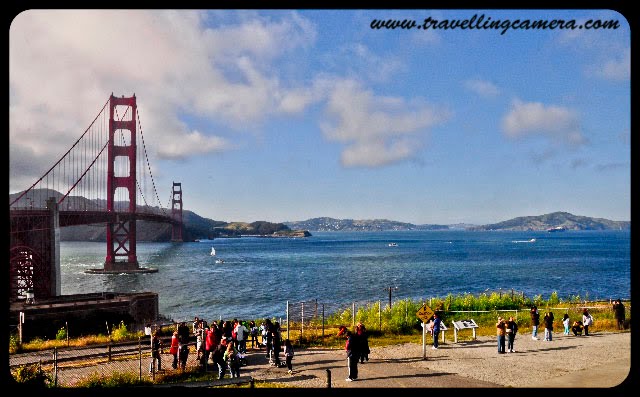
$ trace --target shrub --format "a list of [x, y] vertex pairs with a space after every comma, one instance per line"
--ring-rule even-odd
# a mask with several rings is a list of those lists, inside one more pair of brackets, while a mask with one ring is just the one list
[[66, 340], [67, 336], [67, 332], [65, 327], [63, 327], [59, 329], [56, 335], [56, 340]]
[[123, 321], [121, 321], [117, 328], [113, 329], [111, 335], [113, 340], [116, 341], [120, 341], [128, 339], [130, 335], [129, 331], [128, 331], [126, 326]]
[[16, 382], [23, 385], [33, 387], [50, 387], [52, 383], [51, 377], [42, 370], [40, 364], [33, 364], [29, 365], [25, 365], [18, 367], [13, 376]]

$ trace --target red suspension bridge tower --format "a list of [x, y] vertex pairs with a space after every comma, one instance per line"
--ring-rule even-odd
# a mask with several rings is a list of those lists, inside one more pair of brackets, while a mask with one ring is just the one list
[[[139, 269], [136, 253], [136, 153], [136, 116], [137, 110], [136, 99], [135, 95], [128, 98], [123, 97], [119, 98], [111, 95], [110, 99], [109, 130], [107, 184], [107, 212], [113, 212], [119, 210], [116, 206], [116, 189], [123, 188], [128, 190], [128, 216], [118, 217], [117, 221], [107, 223], [107, 253], [104, 266], [104, 271], [130, 271]], [[114, 170], [117, 157], [124, 157], [128, 161], [129, 175], [116, 176]], [[115, 110], [117, 106], [125, 107], [125, 115], [130, 114], [127, 120], [117, 120], [115, 116]], [[125, 140], [124, 145], [116, 145], [115, 136], [117, 131], [129, 137], [128, 144]], [[125, 261], [117, 261], [118, 258], [125, 258]]]

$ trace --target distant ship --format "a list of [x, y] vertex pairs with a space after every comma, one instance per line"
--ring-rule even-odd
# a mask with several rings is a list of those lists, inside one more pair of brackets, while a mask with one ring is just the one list
[[392, 242], [387, 245], [390, 247], [397, 247], [398, 245], [397, 243], [393, 242]]
[[555, 227], [547, 229], [547, 232], [564, 232], [566, 230], [565, 228], [561, 226], [556, 226], [558, 227]]
[[211, 251], [210, 255], [212, 256], [215, 256], [216, 254], [215, 248], [213, 247], [212, 246]]

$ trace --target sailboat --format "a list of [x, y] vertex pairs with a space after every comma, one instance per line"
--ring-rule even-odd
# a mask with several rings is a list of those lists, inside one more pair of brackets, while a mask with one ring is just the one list
[[215, 256], [216, 254], [215, 248], [213, 247], [212, 246], [211, 251], [210, 255], [212, 256]]

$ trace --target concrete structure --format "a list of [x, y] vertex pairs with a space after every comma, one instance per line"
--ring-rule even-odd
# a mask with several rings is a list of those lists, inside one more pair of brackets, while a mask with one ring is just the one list
[[27, 341], [34, 337], [39, 337], [43, 339], [55, 339], [57, 332], [62, 328], [66, 328], [70, 337], [93, 334], [107, 334], [107, 325], [111, 329], [123, 322], [130, 331], [143, 330], [145, 324], [156, 321], [159, 317], [158, 300], [158, 294], [153, 292], [133, 293], [118, 293], [105, 292], [71, 295], [63, 295], [46, 299], [37, 299], [31, 304], [21, 301], [11, 303], [9, 313], [9, 325], [18, 325], [21, 311], [25, 322], [21, 326], [23, 341]]

